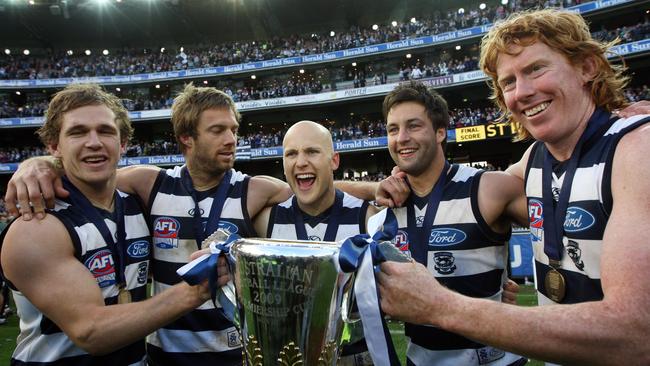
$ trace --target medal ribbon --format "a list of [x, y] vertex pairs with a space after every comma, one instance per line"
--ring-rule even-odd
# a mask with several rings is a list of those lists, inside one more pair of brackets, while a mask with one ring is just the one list
[[217, 286], [217, 281], [218, 277], [217, 266], [218, 259], [222, 254], [227, 257], [231, 275], [233, 273], [232, 268], [232, 259], [229, 254], [232, 244], [241, 237], [236, 234], [230, 234], [227, 239], [223, 242], [212, 241], [209, 245], [210, 253], [200, 256], [177, 270], [177, 274], [186, 282], [191, 285], [198, 285], [207, 278], [213, 304], [217, 307], [216, 300], [218, 299], [225, 316], [232, 322], [234, 322], [236, 308], [234, 294], [233, 283], [231, 282], [221, 288]]
[[566, 217], [573, 179], [577, 169], [582, 150], [584, 146], [593, 143], [594, 139], [602, 136], [604, 130], [610, 126], [609, 120], [610, 114], [598, 107], [594, 112], [589, 120], [586, 128], [575, 147], [566, 168], [558, 201], [556, 206], [553, 198], [552, 183], [553, 168], [552, 166], [553, 158], [550, 152], [546, 149], [542, 171], [543, 205], [543, 215], [544, 219], [543, 223], [544, 233], [544, 251], [550, 260], [560, 262], [563, 256], [564, 247], [563, 243], [564, 229], [564, 222]]
[[125, 274], [125, 249], [126, 242], [124, 202], [122, 198], [116, 190], [114, 193], [114, 214], [116, 225], [115, 239], [99, 211], [77, 187], [72, 184], [66, 176], [62, 176], [63, 188], [70, 192], [69, 199], [74, 206], [77, 206], [99, 231], [107, 246], [112, 255], [116, 270], [115, 272], [117, 285], [122, 286], [126, 285]]
[[348, 238], [342, 244], [338, 256], [338, 262], [342, 271], [346, 273], [356, 273], [356, 278], [353, 289], [362, 322], [367, 345], [374, 364], [380, 366], [400, 365], [388, 328], [384, 319], [384, 314], [381, 309], [378, 289], [376, 284], [374, 267], [387, 259], [378, 247], [379, 242], [390, 240], [396, 235], [398, 227], [397, 221], [392, 210], [387, 209], [376, 215], [385, 215], [383, 228], [375, 232], [371, 238], [368, 234], [361, 234]]
[[199, 203], [198, 193], [195, 189], [190, 175], [186, 166], [181, 169], [181, 181], [185, 188], [192, 196], [195, 206], [193, 214], [193, 226], [195, 238], [198, 248], [201, 249], [201, 245], [207, 236], [218, 230], [220, 217], [227, 194], [232, 173], [232, 170], [227, 170], [224, 174], [213, 197], [213, 201], [209, 212], [207, 221], [205, 225], [203, 220]]
[[[339, 225], [338, 221], [341, 209], [344, 194], [340, 190], [336, 190], [335, 195], [335, 200], [331, 211], [327, 221], [327, 226], [323, 241], [335, 241]], [[306, 230], [305, 225], [307, 225], [304, 221], [303, 215], [296, 198], [295, 194], [292, 200], [292, 204], [295, 222], [294, 222], [297, 238], [299, 240], [309, 240]]]
[[412, 257], [418, 262], [426, 266], [428, 261], [428, 236], [432, 229], [434, 220], [441, 200], [442, 200], [443, 192], [447, 179], [447, 175], [450, 165], [446, 160], [444, 166], [433, 189], [429, 194], [429, 199], [426, 210], [422, 227], [417, 227], [415, 212], [415, 203], [413, 197], [414, 193], [412, 193], [407, 204], [407, 231], [410, 238], [415, 238], [415, 240], [409, 240], [413, 245], [410, 246]]

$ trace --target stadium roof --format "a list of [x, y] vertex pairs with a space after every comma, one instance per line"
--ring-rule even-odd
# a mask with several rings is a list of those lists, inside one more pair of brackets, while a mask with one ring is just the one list
[[324, 32], [334, 29], [347, 29], [352, 25], [386, 24], [392, 20], [400, 21], [430, 13], [434, 10], [477, 3], [477, 1], [427, 0], [187, 0], [66, 0], [32, 0], [35, 5], [29, 5], [27, 0], [0, 0], [0, 40], [2, 46], [47, 48], [78, 47], [89, 47], [156, 46], [163, 43], [199, 43], [203, 41], [216, 42], [247, 39], [269, 39], [276, 35], [283, 36], [293, 33]]

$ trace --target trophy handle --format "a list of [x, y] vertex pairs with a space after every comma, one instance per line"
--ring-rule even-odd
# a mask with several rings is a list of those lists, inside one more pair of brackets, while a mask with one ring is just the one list
[[341, 316], [343, 321], [348, 324], [354, 324], [360, 320], [360, 316], [358, 311], [354, 312], [354, 308], [356, 308], [356, 297], [354, 296], [354, 292], [355, 274], [351, 274], [344, 285], [342, 303]]

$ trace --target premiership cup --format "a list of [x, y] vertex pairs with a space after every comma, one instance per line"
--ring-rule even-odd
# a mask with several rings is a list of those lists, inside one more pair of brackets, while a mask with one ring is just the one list
[[236, 261], [234, 279], [240, 312], [240, 325], [244, 348], [244, 364], [254, 366], [287, 365], [335, 365], [338, 357], [338, 349], [342, 326], [342, 317], [344, 298], [350, 286], [350, 276], [341, 272], [337, 263], [338, 246], [334, 243], [305, 241], [293, 241], [266, 239], [240, 239], [233, 244], [230, 252]]

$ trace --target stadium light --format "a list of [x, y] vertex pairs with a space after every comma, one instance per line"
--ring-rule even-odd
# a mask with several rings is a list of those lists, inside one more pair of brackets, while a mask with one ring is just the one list
[[23, 49], [23, 53], [24, 55], [28, 55], [30, 54], [30, 50], [26, 49], [24, 51]]
[[461, 49], [461, 45], [456, 45], [455, 48], [456, 50], [460, 50]]
[[10, 55], [11, 54], [11, 50], [7, 48], [7, 49], [4, 50], [4, 52], [6, 55]]
[[413, 58], [412, 57], [412, 54], [408, 53], [407, 55], [406, 53], [406, 58], [409, 59]]
[[417, 21], [415, 17], [412, 17], [410, 20], [411, 23], [415, 24]]
[[181, 46], [180, 48], [180, 52], [184, 52], [184, 47]]
[[165, 51], [165, 47], [161, 47], [160, 49], [160, 53], [164, 53]]
[[91, 51], [88, 49], [87, 48], [84, 52], [87, 56], [91, 55]]
[[66, 53], [68, 55], [73, 55], [74, 53], [71, 49], [69, 50], [67, 50]]
[[156, 84], [155, 87], [156, 89], [160, 89], [160, 84]]
[[330, 30], [330, 36], [333, 37], [334, 37], [336, 33], [332, 30], [331, 32]]
[[352, 62], [352, 66], [355, 67], [357, 66], [357, 63], [356, 62]]
[[121, 88], [117, 87], [115, 88], [116, 92], [121, 92]]
[[458, 10], [458, 14], [462, 14], [460, 15], [464, 14], [465, 11], [464, 8], [459, 8]]
[[21, 92], [20, 91], [16, 91], [16, 95], [21, 95]]
[[256, 79], [256, 75], [251, 75], [251, 79], [254, 80]]
[[479, 6], [480, 11], [481, 10], [485, 10], [486, 9], [486, 5], [485, 3], [481, 3]]
[[300, 69], [299, 72], [300, 74], [304, 74], [305, 72], [305, 70], [304, 69]]
[[28, 1], [29, 5], [35, 5], [35, 1], [34, 0], [30, 0]]
[[203, 84], [207, 85], [209, 83], [207, 82], [209, 81], [205, 80], [204, 79]]
[[508, 0], [501, 0], [501, 4], [503, 5], [507, 5], [508, 4]]
[[102, 52], [102, 54], [106, 56], [107, 55], [109, 55], [109, 51], [106, 49], [105, 48]]
[[395, 27], [398, 25], [397, 21], [393, 20], [391, 23], [392, 26]]
[[376, 31], [377, 29], [378, 31], [378, 27], [379, 28], [377, 24], [373, 24], [372, 27], [372, 29]]

